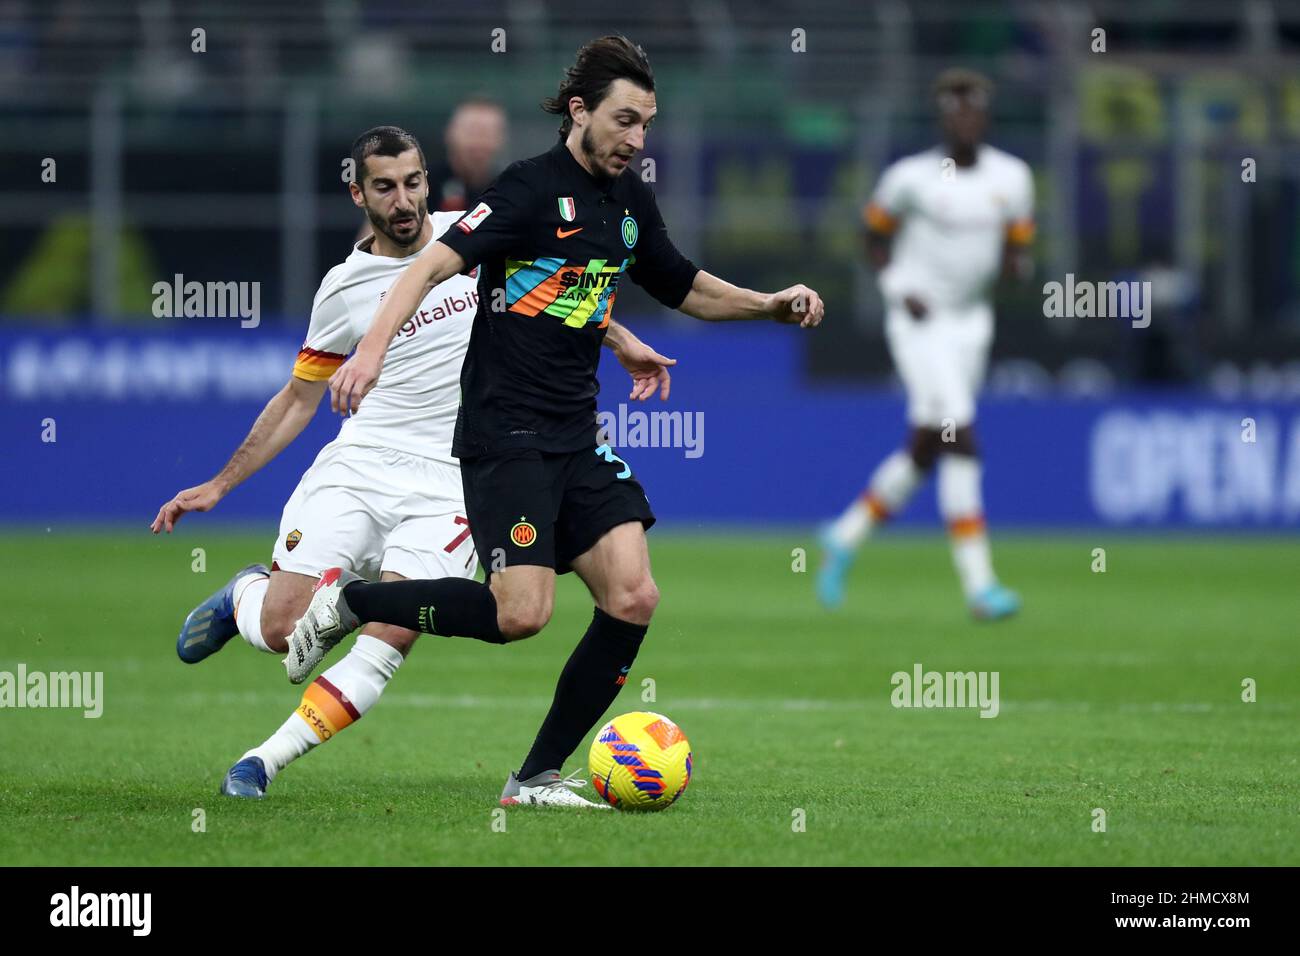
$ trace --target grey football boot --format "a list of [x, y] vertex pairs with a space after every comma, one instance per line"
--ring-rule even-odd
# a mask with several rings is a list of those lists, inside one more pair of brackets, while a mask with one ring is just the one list
[[612, 809], [611, 805], [590, 801], [574, 792], [587, 784], [582, 771], [578, 771], [568, 777], [562, 777], [559, 770], [550, 770], [538, 774], [524, 781], [518, 779], [516, 772], [511, 772], [501, 795], [500, 802], [502, 806], [525, 805], [552, 806], [599, 809]]

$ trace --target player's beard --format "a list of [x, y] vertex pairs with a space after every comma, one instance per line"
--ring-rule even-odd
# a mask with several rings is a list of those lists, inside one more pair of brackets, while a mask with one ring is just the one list
[[422, 225], [427, 216], [427, 201], [423, 200], [417, 205], [414, 216], [414, 229], [409, 238], [402, 239], [391, 225], [391, 219], [396, 217], [386, 218], [380, 215], [370, 208], [366, 206], [366, 213], [374, 231], [382, 234], [398, 246], [405, 248], [417, 241], [422, 231]]
[[603, 179], [608, 179], [612, 177], [597, 151], [590, 127], [583, 130], [580, 142], [580, 147], [589, 167], [594, 171], [596, 176]]

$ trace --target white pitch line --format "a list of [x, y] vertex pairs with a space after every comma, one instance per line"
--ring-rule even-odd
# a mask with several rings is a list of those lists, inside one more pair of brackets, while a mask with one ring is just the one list
[[[797, 713], [868, 713], [893, 709], [886, 693], [878, 701], [805, 698], [685, 697], [649, 703], [628, 700], [627, 707], [642, 706], [649, 710], [774, 712]], [[1234, 701], [1214, 702], [1099, 702], [1071, 700], [1004, 700], [1000, 704], [1001, 711], [1033, 713], [1097, 713], [1202, 714], [1244, 706]], [[449, 695], [390, 690], [382, 696], [383, 707], [439, 709], [545, 710], [552, 702], [549, 696], [500, 695], [496, 696], [466, 694]], [[244, 706], [279, 703], [291, 708], [295, 694], [290, 687], [283, 692], [266, 690], [230, 691], [194, 691], [175, 693], [171, 697], [182, 706]], [[107, 703], [157, 703], [157, 695], [126, 694], [113, 696]], [[1271, 702], [1259, 708], [1264, 712], [1293, 711], [1297, 705], [1291, 702]]]

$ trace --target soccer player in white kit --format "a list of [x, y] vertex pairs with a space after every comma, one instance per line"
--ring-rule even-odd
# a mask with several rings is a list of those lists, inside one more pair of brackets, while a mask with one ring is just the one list
[[886, 305], [886, 339], [906, 394], [910, 440], [878, 465], [865, 490], [822, 532], [823, 562], [816, 582], [820, 600], [830, 608], [843, 601], [845, 578], [857, 548], [876, 526], [901, 510], [937, 464], [939, 509], [949, 531], [954, 563], [968, 607], [977, 619], [1008, 617], [1020, 608], [1019, 596], [997, 582], [983, 515], [980, 461], [974, 426], [977, 392], [983, 377], [993, 334], [992, 286], [1000, 274], [1029, 275], [1028, 249], [1034, 233], [1032, 173], [1025, 161], [981, 142], [987, 125], [991, 83], [979, 73], [954, 68], [941, 74], [934, 85], [944, 145], [901, 159], [887, 168], [864, 212], [869, 251]]
[[[206, 659], [237, 633], [255, 648], [283, 656], [294, 622], [305, 612], [318, 577], [324, 569], [340, 565], [371, 579], [473, 578], [478, 566], [465, 512], [459, 464], [450, 454], [459, 400], [459, 379], [478, 300], [476, 276], [456, 275], [432, 288], [412, 317], [396, 332], [381, 376], [362, 409], [344, 422], [337, 437], [322, 449], [285, 506], [270, 568], [251, 564], [189, 614], [177, 643], [177, 653], [187, 664]], [[285, 389], [270, 401], [246, 439], [217, 477], [180, 493], [161, 508], [151, 530], [169, 532], [185, 512], [210, 510], [236, 485], [276, 456], [300, 433], [315, 412], [328, 380], [368, 329], [384, 295], [412, 258], [463, 215], [462, 211], [427, 213], [426, 160], [415, 137], [396, 127], [377, 127], [359, 136], [351, 151], [356, 174], [350, 189], [354, 203], [366, 212], [374, 231], [325, 276], [314, 300], [308, 332]], [[264, 744], [246, 753], [229, 771], [220, 790], [230, 796], [261, 797], [279, 769], [361, 717], [378, 699], [418, 635], [399, 626], [369, 624], [349, 653], [308, 687], [298, 708]]]

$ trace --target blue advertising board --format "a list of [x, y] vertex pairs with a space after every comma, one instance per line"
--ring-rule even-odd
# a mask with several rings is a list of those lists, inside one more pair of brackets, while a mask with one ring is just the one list
[[[298, 342], [290, 332], [263, 325], [259, 329], [184, 327], [155, 332], [8, 330], [0, 333], [0, 415], [6, 447], [0, 478], [0, 522], [68, 526], [99, 522], [147, 524], [167, 497], [214, 474], [242, 439], [266, 400], [286, 382]], [[633, 467], [665, 525], [792, 525], [824, 520], [859, 492], [877, 462], [904, 439], [902, 396], [890, 388], [809, 384], [802, 370], [804, 332], [784, 326], [645, 324], [643, 338], [678, 361], [669, 402], [628, 402], [629, 380], [608, 352], [602, 362], [599, 424], [613, 451]], [[1292, 403], [1226, 402], [1181, 391], [1072, 400], [985, 397], [978, 422], [986, 460], [985, 505], [991, 521], [1004, 526], [1236, 529], [1286, 529], [1300, 525], [1300, 412]], [[325, 405], [307, 430], [279, 459], [220, 504], [226, 519], [273, 522], [300, 475], [338, 427]], [[936, 522], [933, 494], [922, 494], [902, 523]]]

